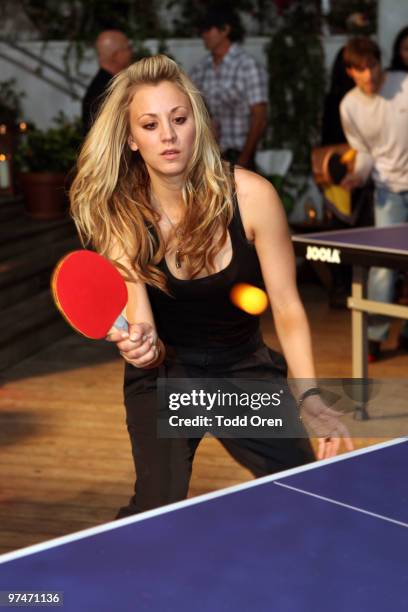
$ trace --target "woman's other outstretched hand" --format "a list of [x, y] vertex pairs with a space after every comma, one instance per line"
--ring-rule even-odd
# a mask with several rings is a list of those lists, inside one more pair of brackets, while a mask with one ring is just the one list
[[333, 409], [328, 407], [320, 395], [314, 395], [305, 399], [302, 403], [300, 411], [300, 416], [307, 429], [310, 430], [310, 435], [318, 438], [318, 445], [317, 456], [318, 460], [336, 456], [343, 441], [346, 451], [350, 451], [354, 449], [353, 443], [347, 428], [341, 421], [342, 413]]

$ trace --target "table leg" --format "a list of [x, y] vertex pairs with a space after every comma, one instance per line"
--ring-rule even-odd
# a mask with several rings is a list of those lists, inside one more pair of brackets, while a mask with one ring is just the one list
[[[361, 387], [362, 391], [361, 406], [356, 409], [355, 418], [361, 420], [367, 419], [366, 403], [368, 399], [367, 395], [368, 359], [367, 320], [367, 313], [362, 310], [358, 310], [351, 306], [352, 310], [352, 374], [353, 378], [361, 379]], [[359, 299], [363, 299], [366, 297], [368, 270], [360, 266], [353, 266], [352, 293], [352, 298]]]

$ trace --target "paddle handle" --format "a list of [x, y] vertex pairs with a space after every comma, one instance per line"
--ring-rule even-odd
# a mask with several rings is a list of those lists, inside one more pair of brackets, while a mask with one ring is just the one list
[[129, 328], [128, 323], [125, 317], [121, 314], [116, 320], [113, 325], [114, 328], [128, 332]]

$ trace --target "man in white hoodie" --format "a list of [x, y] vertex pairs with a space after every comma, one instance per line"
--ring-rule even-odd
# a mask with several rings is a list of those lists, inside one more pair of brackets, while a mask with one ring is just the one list
[[[375, 226], [385, 226], [408, 222], [408, 75], [404, 72], [386, 72], [382, 70], [380, 50], [376, 43], [367, 38], [359, 37], [350, 40], [346, 46], [343, 56], [348, 74], [354, 81], [356, 86], [346, 94], [339, 107], [343, 128], [349, 144], [357, 153], [354, 172], [343, 180], [343, 186], [350, 189], [362, 185], [371, 173], [375, 184], [374, 199]], [[378, 301], [393, 302], [397, 272], [384, 268], [371, 268], [368, 285], [368, 298]], [[381, 344], [387, 337], [389, 330], [389, 321], [386, 317], [370, 315], [368, 328], [369, 348], [369, 361], [375, 361], [379, 357]], [[399, 347], [408, 350], [408, 323], [406, 321], [399, 337]]]

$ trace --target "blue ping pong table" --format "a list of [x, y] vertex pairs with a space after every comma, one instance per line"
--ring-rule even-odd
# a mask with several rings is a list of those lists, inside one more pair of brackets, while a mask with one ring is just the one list
[[352, 265], [353, 272], [352, 285], [352, 294], [348, 300], [348, 306], [352, 312], [352, 376], [358, 378], [367, 378], [368, 371], [367, 336], [367, 313], [379, 314], [401, 318], [408, 319], [408, 306], [385, 303], [366, 299], [368, 269], [373, 266], [384, 267], [401, 270], [408, 270], [408, 224], [400, 224], [386, 227], [369, 227], [311, 233], [292, 236], [295, 251], [297, 255], [303, 256], [310, 261], [324, 262], [335, 265], [343, 263], [348, 263]]
[[225, 489], [4, 555], [0, 556], [0, 592], [63, 592], [63, 612], [229, 612], [319, 612], [329, 610], [333, 612], [407, 612], [408, 605], [408, 481], [406, 477], [408, 458], [408, 441], [399, 439]]

